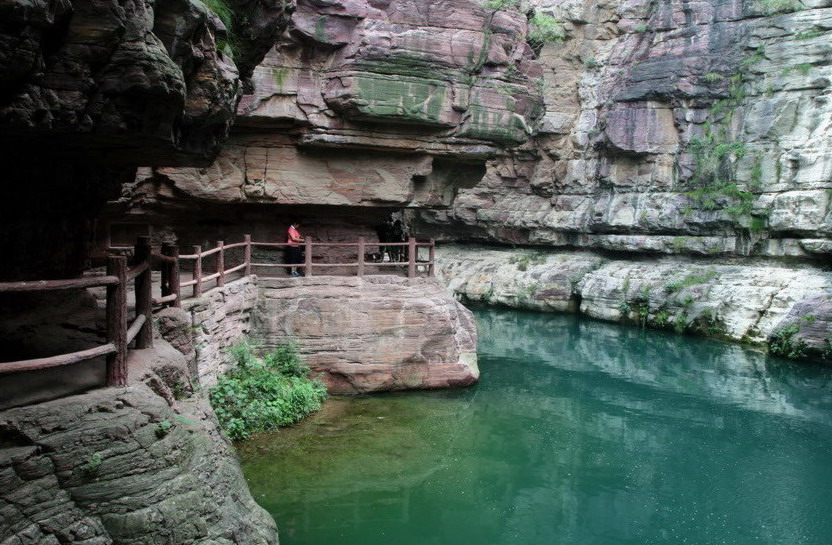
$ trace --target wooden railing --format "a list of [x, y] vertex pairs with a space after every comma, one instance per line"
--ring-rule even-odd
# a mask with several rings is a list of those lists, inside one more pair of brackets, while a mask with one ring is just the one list
[[[18, 282], [0, 282], [0, 293], [42, 292], [106, 286], [106, 343], [96, 347], [66, 354], [20, 361], [0, 363], [0, 374], [46, 369], [78, 363], [106, 355], [106, 385], [111, 386], [123, 386], [127, 384], [127, 346], [135, 340], [136, 349], [152, 348], [151, 253], [149, 237], [141, 237], [135, 248], [135, 265], [129, 269], [127, 265], [127, 258], [123, 256], [108, 256], [106, 275], [67, 280], [26, 281]], [[127, 289], [132, 280], [134, 284], [136, 300], [134, 319], [128, 326]]]
[[[252, 247], [285, 248], [289, 243], [252, 242], [250, 235], [245, 235], [243, 242], [231, 244], [218, 241], [215, 248], [205, 251], [194, 245], [194, 254], [180, 255], [177, 246], [167, 243], [162, 245], [160, 254], [152, 251], [149, 236], [139, 237], [134, 250], [134, 266], [128, 269], [126, 256], [108, 256], [106, 275], [79, 279], [8, 282], [0, 282], [0, 293], [42, 292], [106, 286], [106, 344], [88, 349], [60, 355], [12, 362], [0, 362], [0, 374], [39, 370], [75, 364], [106, 355], [106, 386], [123, 386], [127, 384], [127, 346], [135, 340], [135, 349], [152, 348], [152, 305], [167, 304], [176, 307], [181, 305], [181, 288], [193, 285], [193, 297], [202, 296], [202, 284], [216, 279], [216, 286], [224, 286], [228, 275], [242, 270], [244, 275], [250, 275], [252, 267], [302, 268], [307, 276], [312, 276], [315, 269], [335, 267], [355, 267], [357, 276], [364, 276], [368, 267], [407, 267], [407, 277], [416, 277], [417, 266], [425, 266], [429, 277], [434, 276], [435, 241], [419, 242], [412, 238], [402, 243], [368, 243], [360, 236], [357, 243], [314, 243], [309, 237], [304, 241], [305, 259], [303, 264], [252, 262]], [[348, 263], [313, 263], [313, 249], [327, 247], [357, 247], [357, 261]], [[366, 261], [367, 247], [387, 248], [406, 247], [408, 261]], [[154, 262], [159, 263], [161, 270], [161, 298], [152, 298], [152, 273]], [[194, 260], [194, 279], [186, 282], [180, 282], [180, 264], [182, 260]], [[243, 263], [226, 269], [226, 251], [243, 247]], [[135, 299], [135, 316], [128, 326], [127, 289], [130, 281], [134, 281]], [[216, 272], [203, 277], [203, 259], [216, 255]], [[427, 246], [429, 255], [427, 261], [418, 261], [418, 250]]]
[[[435, 242], [433, 238], [426, 242], [417, 242], [415, 238], [410, 238], [407, 242], [393, 243], [372, 242], [368, 243], [364, 237], [359, 237], [356, 243], [344, 243], [314, 242], [307, 236], [303, 245], [305, 256], [303, 263], [265, 263], [252, 261], [252, 248], [258, 247], [271, 248], [288, 248], [290, 243], [253, 242], [250, 235], [245, 235], [243, 242], [228, 244], [218, 240], [214, 248], [205, 251], [198, 245], [193, 247], [193, 254], [179, 255], [179, 259], [193, 261], [193, 280], [180, 283], [180, 288], [193, 286], [193, 297], [202, 296], [204, 282], [216, 281], [216, 286], [223, 286], [228, 275], [241, 271], [246, 275], [251, 274], [252, 267], [269, 268], [295, 268], [302, 269], [306, 277], [313, 276], [315, 269], [332, 268], [355, 268], [357, 276], [364, 277], [369, 267], [386, 268], [407, 268], [407, 276], [411, 278], [417, 276], [417, 267], [422, 266], [427, 267], [427, 275], [433, 278], [435, 265]], [[353, 247], [357, 249], [357, 258], [355, 262], [341, 263], [317, 263], [313, 261], [313, 253], [316, 248], [332, 248], [335, 247]], [[393, 248], [400, 247], [406, 250], [407, 261], [367, 261], [366, 256], [368, 248]], [[226, 270], [226, 252], [236, 248], [244, 248], [243, 262]], [[204, 275], [205, 258], [212, 257], [216, 259], [213, 274]], [[418, 261], [418, 250], [424, 247], [428, 248], [428, 261]]]

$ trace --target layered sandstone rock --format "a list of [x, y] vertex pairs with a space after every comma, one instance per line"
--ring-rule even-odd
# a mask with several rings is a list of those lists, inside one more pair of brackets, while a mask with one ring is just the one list
[[452, 246], [438, 248], [439, 276], [457, 296], [467, 301], [530, 309], [578, 312], [593, 318], [701, 334], [739, 341], [762, 343], [794, 321], [804, 326], [793, 342], [805, 337], [817, 356], [824, 348], [829, 335], [827, 294], [819, 298], [817, 294], [832, 292], [832, 273], [819, 271], [810, 265], [713, 260], [696, 260], [674, 257], [659, 259], [631, 260], [601, 256], [587, 252], [540, 251], [478, 248]]
[[212, 408], [199, 396], [170, 405], [143, 383], [124, 388], [109, 388], [58, 400], [0, 412], [0, 539], [0, 543], [42, 545], [68, 543], [88, 545], [178, 543], [213, 545], [264, 545], [277, 543], [277, 532], [271, 517], [252, 500], [232, 447], [219, 430]]
[[527, 17], [518, 11], [495, 11], [470, 0], [426, 3], [414, 0], [386, 2], [351, 0], [328, 2], [300, 0], [287, 31], [254, 72], [252, 92], [242, 98], [234, 139], [210, 169], [158, 169], [141, 171], [131, 197], [141, 196], [144, 203], [175, 198], [228, 202], [300, 205], [448, 207], [456, 190], [475, 185], [484, 173], [483, 160], [505, 148], [525, 144], [536, 130], [543, 109], [539, 89], [542, 71], [526, 41]]
[[260, 295], [252, 321], [252, 339], [263, 351], [288, 342], [294, 342], [315, 375], [319, 375], [332, 393], [348, 393], [462, 386], [473, 384], [479, 377], [476, 354], [476, 329], [470, 312], [449, 296], [442, 286], [431, 279], [409, 279], [390, 276], [371, 276], [363, 278], [315, 277], [296, 279], [261, 279], [259, 283]]
[[832, 75], [829, 48], [832, 8], [825, 1], [781, 2], [730, 0], [693, 3], [674, 0], [660, 3], [625, 0], [605, 2], [539, 0], [533, 3], [538, 11], [549, 13], [564, 23], [568, 36], [562, 44], [545, 45], [540, 60], [544, 64], [546, 113], [535, 146], [540, 155], [509, 157], [491, 162], [481, 184], [461, 191], [451, 210], [423, 213], [423, 228], [441, 236], [560, 247], [575, 247], [670, 254], [743, 255], [814, 258], [829, 253], [829, 190], [832, 186], [828, 92]]

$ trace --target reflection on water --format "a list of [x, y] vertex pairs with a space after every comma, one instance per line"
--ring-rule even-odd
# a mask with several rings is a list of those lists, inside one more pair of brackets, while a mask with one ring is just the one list
[[794, 366], [741, 347], [582, 320], [569, 316], [492, 311], [478, 313], [482, 382], [466, 391], [418, 393], [332, 400], [322, 412], [300, 426], [242, 445], [241, 456], [254, 496], [278, 521], [283, 545], [402, 543], [428, 545], [718, 543], [829, 544], [832, 526], [832, 376], [828, 370]]

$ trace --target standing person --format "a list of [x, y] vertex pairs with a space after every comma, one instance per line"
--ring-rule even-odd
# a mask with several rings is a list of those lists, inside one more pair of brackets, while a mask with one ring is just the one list
[[300, 222], [294, 220], [289, 227], [287, 233], [287, 244], [290, 244], [287, 248], [287, 263], [292, 264], [290, 275], [293, 276], [300, 276], [296, 266], [303, 263], [302, 250], [300, 244], [306, 240], [304, 238], [299, 231]]
[[[392, 242], [401, 243], [407, 242], [408, 237], [408, 233], [406, 228], [402, 221], [398, 219], [396, 219], [393, 226], [392, 233]], [[410, 258], [409, 257], [407, 248], [403, 246], [396, 246], [395, 249], [396, 261], [404, 261]]]

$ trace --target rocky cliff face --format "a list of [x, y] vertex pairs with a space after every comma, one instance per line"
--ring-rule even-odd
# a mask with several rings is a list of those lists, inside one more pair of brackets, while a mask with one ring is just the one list
[[451, 210], [422, 213], [423, 226], [449, 238], [465, 238], [534, 245], [675, 254], [822, 258], [830, 250], [829, 190], [832, 186], [829, 93], [832, 77], [829, 40], [832, 12], [828, 1], [721, 0], [710, 2], [620, 0], [603, 2], [538, 0], [534, 7], [562, 21], [567, 35], [563, 42], [544, 45], [540, 60], [544, 64], [546, 113], [535, 144], [537, 156], [509, 156], [490, 162], [482, 183], [460, 192]]
[[92, 545], [186, 543], [209, 545], [276, 545], [278, 533], [270, 516], [252, 500], [231, 446], [221, 434], [210, 406], [196, 398], [178, 403], [174, 410], [144, 384], [124, 389], [108, 389], [0, 413], [0, 542], [6, 544], [56, 545], [66, 543]]
[[[177, 165], [210, 163], [227, 137], [241, 91], [238, 69], [222, 45], [230, 36], [224, 23], [199, 0], [137, 1], [52, 0], [37, 2], [5, 0], [0, 1], [0, 142], [6, 197], [0, 207], [0, 244], [3, 250], [0, 278], [13, 280], [72, 276], [81, 270], [98, 208], [132, 175], [135, 167], [151, 164]], [[260, 11], [265, 22], [279, 22], [287, 5], [277, 0], [235, 0], [231, 8]], [[250, 72], [272, 42], [257, 43], [256, 26], [237, 39], [246, 51], [243, 70]], [[280, 26], [268, 30], [272, 36]]]
[[235, 136], [210, 169], [153, 169], [140, 172], [140, 183], [130, 196], [152, 202], [183, 198], [222, 202], [363, 207], [448, 206], [457, 189], [475, 185], [485, 172], [484, 161], [507, 147], [518, 147], [530, 139], [543, 112], [539, 88], [543, 71], [525, 40], [527, 17], [519, 12], [488, 9], [471, 0], [424, 2], [413, 0], [342, 0], [331, 2], [300, 0], [287, 32], [254, 71], [252, 92], [242, 97]]

